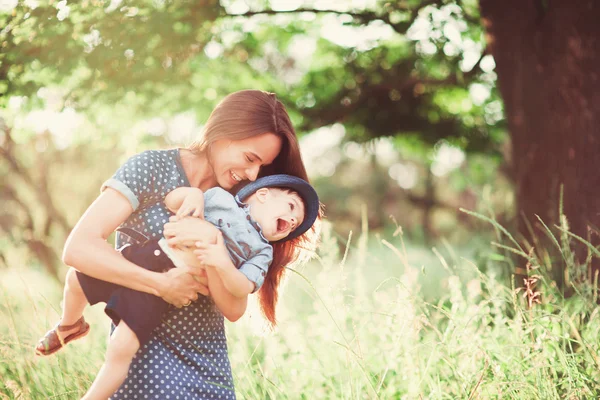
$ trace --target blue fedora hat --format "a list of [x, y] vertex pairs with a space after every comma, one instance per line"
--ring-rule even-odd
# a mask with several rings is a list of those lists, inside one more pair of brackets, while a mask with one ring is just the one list
[[305, 214], [303, 222], [292, 232], [285, 238], [278, 241], [281, 242], [293, 239], [303, 234], [314, 224], [319, 212], [319, 199], [317, 193], [309, 183], [302, 179], [294, 176], [283, 174], [276, 174], [263, 177], [249, 183], [243, 187], [237, 192], [236, 197], [241, 203], [258, 190], [262, 188], [286, 188], [297, 192], [304, 202]]

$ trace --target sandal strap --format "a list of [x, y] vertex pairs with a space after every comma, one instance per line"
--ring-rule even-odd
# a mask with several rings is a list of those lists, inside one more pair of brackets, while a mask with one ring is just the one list
[[45, 334], [43, 338], [42, 338], [38, 341], [38, 345], [40, 345], [41, 344], [46, 351], [50, 350], [50, 349], [55, 347], [58, 345], [63, 346], [64, 344], [59, 335], [57, 334], [56, 329], [52, 329]]
[[74, 323], [70, 325], [60, 325], [60, 322], [56, 327], [55, 329], [59, 331], [65, 331], [70, 330], [77, 327], [81, 327], [84, 323], [85, 321], [83, 315], [81, 318]]

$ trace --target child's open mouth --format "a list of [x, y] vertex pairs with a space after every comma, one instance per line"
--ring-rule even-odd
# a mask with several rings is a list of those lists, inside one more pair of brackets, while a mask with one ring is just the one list
[[289, 222], [282, 219], [277, 219], [277, 232], [282, 232], [287, 231], [290, 225]]

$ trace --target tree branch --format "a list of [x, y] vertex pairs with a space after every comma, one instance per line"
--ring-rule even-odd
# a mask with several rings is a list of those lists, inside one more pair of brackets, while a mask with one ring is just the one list
[[412, 9], [408, 8], [397, 8], [401, 11], [410, 12], [410, 17], [407, 21], [395, 22], [391, 22], [390, 13], [379, 14], [373, 11], [364, 11], [358, 12], [352, 11], [326, 10], [310, 8], [298, 8], [294, 10], [287, 10], [281, 11], [265, 9], [267, 10], [250, 11], [239, 14], [227, 14], [227, 16], [235, 17], [239, 16], [244, 17], [250, 17], [258, 15], [273, 15], [299, 13], [329, 14], [344, 15], [348, 15], [353, 17], [355, 21], [365, 25], [376, 20], [382, 21], [391, 27], [399, 34], [405, 34], [417, 18], [420, 11], [427, 6], [436, 4], [440, 5], [444, 4], [442, 0], [425, 0], [417, 7]]
[[10, 128], [4, 124], [2, 128], [5, 136], [5, 142], [3, 146], [0, 146], [0, 159], [4, 159], [7, 163], [10, 169], [26, 183], [36, 195], [39, 202], [43, 205], [47, 215], [62, 228], [66, 234], [71, 230], [65, 217], [55, 206], [47, 187], [46, 176], [42, 176], [42, 180], [36, 183], [30, 173], [23, 167], [19, 163], [13, 151], [15, 143], [12, 137]]

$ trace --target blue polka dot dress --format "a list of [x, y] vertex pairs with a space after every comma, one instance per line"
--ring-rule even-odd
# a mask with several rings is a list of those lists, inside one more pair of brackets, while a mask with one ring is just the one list
[[[224, 317], [209, 297], [200, 296], [197, 301], [182, 309], [172, 308], [159, 327], [155, 329], [149, 342], [140, 349], [133, 360], [126, 380], [111, 399], [235, 399], [235, 395], [224, 327]], [[190, 186], [182, 167], [178, 149], [147, 151], [131, 157], [103, 186], [112, 188], [120, 192], [129, 200], [135, 211], [122, 226], [133, 229], [151, 238], [161, 238], [163, 224], [167, 222], [170, 214], [164, 205], [165, 195], [177, 187]], [[131, 240], [128, 236], [118, 233], [116, 246], [120, 247]]]

